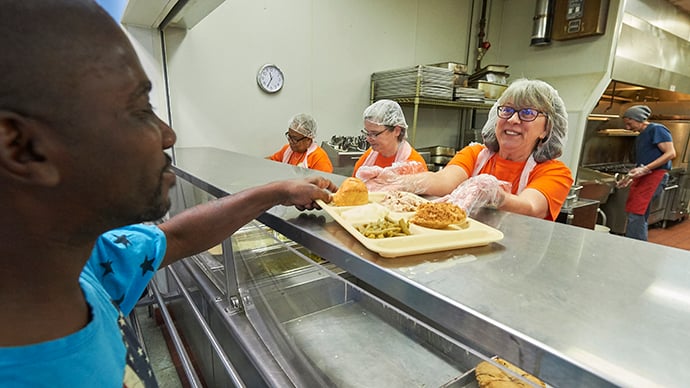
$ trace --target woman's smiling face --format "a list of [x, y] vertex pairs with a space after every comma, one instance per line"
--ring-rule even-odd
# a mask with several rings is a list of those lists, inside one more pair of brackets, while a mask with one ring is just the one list
[[366, 139], [373, 150], [378, 152], [384, 156], [389, 157], [395, 154], [398, 148], [399, 143], [398, 139], [401, 131], [399, 127], [394, 127], [392, 128], [388, 126], [373, 123], [367, 120], [364, 120], [364, 131]]
[[502, 106], [514, 109], [514, 113], [509, 118], [502, 118], [499, 114], [495, 130], [497, 140], [499, 144], [499, 154], [502, 158], [510, 160], [519, 161], [527, 160], [533, 151], [537, 143], [547, 137], [547, 123], [548, 117], [541, 113], [532, 121], [521, 120], [519, 111], [526, 108], [537, 109], [533, 107], [519, 106], [512, 103], [507, 103]]

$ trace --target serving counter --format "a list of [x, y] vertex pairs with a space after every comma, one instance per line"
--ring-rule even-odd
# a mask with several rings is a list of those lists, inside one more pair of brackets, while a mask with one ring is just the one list
[[[690, 345], [690, 255], [684, 251], [558, 223], [487, 209], [474, 218], [503, 232], [504, 238], [487, 246], [392, 258], [382, 257], [364, 247], [323, 210], [300, 212], [291, 207], [275, 206], [223, 243], [222, 252], [198, 255], [172, 266], [161, 285], [172, 295], [181, 295], [179, 288], [191, 290], [191, 302], [199, 308], [205, 322], [193, 322], [188, 304], [173, 296], [167, 299], [204, 379], [212, 386], [224, 385], [224, 354], [216, 355], [200, 335], [199, 325], [210, 328], [212, 342], [218, 342], [248, 386], [469, 386], [474, 365], [497, 355], [537, 376], [552, 386], [568, 387], [641, 386], [684, 386], [690, 379], [690, 369], [682, 365]], [[315, 174], [324, 175], [338, 184], [345, 178], [212, 148], [175, 149], [175, 169], [179, 177], [171, 215], [187, 207], [266, 182]]]

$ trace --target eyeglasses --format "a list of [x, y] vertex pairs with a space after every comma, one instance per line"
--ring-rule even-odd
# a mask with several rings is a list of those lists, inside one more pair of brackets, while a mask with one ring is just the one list
[[517, 112], [519, 119], [524, 122], [529, 122], [533, 121], [541, 114], [547, 116], [546, 114], [533, 108], [523, 108], [519, 110], [509, 106], [497, 106], [498, 117], [504, 119], [510, 119]]
[[305, 136], [304, 136], [300, 138], [296, 138], [290, 135], [288, 130], [288, 132], [285, 132], [285, 135], [288, 141], [292, 143], [298, 143], [309, 137]]
[[381, 131], [374, 133], [368, 132], [365, 130], [361, 130], [360, 133], [366, 137], [369, 138], [374, 139], [376, 138], [383, 133], [390, 130], [392, 128], [388, 128], [387, 126], [387, 128]]

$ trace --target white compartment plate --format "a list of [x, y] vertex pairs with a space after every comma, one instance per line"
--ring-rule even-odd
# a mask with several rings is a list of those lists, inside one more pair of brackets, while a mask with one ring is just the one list
[[[361, 243], [367, 248], [384, 257], [399, 257], [455, 249], [483, 246], [503, 239], [503, 233], [496, 229], [468, 217], [466, 224], [462, 226], [452, 225], [444, 229], [431, 229], [410, 223], [410, 235], [377, 239], [367, 238], [357, 230], [354, 226], [364, 222], [359, 221], [355, 223], [350, 222], [342, 216], [343, 212], [354, 209], [361, 206], [332, 206], [317, 199], [319, 206]], [[370, 203], [377, 204], [383, 200], [385, 193], [373, 192], [368, 194]], [[404, 213], [390, 212], [389, 216], [394, 219], [404, 218], [408, 220], [413, 216], [414, 212]]]

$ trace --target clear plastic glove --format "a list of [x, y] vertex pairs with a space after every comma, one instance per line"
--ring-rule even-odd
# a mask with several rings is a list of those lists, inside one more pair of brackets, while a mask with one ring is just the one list
[[427, 171], [427, 170], [420, 162], [414, 161], [407, 161], [405, 162], [395, 162], [389, 167], [384, 168], [395, 172], [396, 173], [402, 175], [407, 175], [419, 173]]
[[615, 178], [616, 187], [620, 189], [620, 188], [624, 188], [630, 186], [633, 180], [633, 178], [628, 174], [622, 175], [621, 177], [618, 173], [617, 175], [616, 173]]
[[482, 174], [470, 178], [462, 183], [451, 193], [437, 200], [439, 202], [450, 202], [455, 204], [464, 209], [467, 214], [472, 214], [482, 207], [499, 207], [503, 202], [507, 193], [510, 193], [512, 185], [508, 182], [498, 180], [495, 176], [487, 174]]
[[377, 166], [361, 166], [357, 171], [356, 175], [354, 176], [365, 182], [369, 180], [374, 179], [381, 174], [384, 168]]
[[364, 166], [359, 168], [355, 176], [363, 181], [370, 192], [385, 191], [406, 191], [416, 193], [422, 193], [423, 191], [419, 182], [421, 177], [416, 177], [414, 174], [427, 171], [421, 163], [414, 161], [397, 162], [390, 166], [383, 168], [376, 166]]
[[628, 176], [629, 176], [633, 179], [635, 179], [648, 174], [652, 172], [651, 171], [650, 169], [643, 165], [632, 169], [628, 172]]

